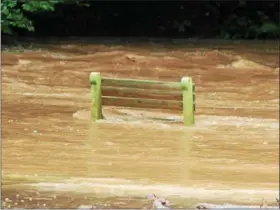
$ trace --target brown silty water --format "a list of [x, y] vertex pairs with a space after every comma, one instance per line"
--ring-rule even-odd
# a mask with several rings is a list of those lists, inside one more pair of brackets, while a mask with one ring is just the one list
[[[149, 193], [165, 196], [172, 202], [174, 207], [187, 207], [199, 202], [257, 205], [264, 199], [273, 204], [279, 188], [278, 144], [279, 130], [279, 66], [278, 43], [245, 43], [238, 44], [230, 43], [224, 44], [194, 43], [175, 45], [164, 45], [152, 43], [134, 45], [70, 44], [61, 43], [45, 45], [41, 50], [20, 52], [2, 52], [2, 207], [42, 208], [76, 208], [82, 204], [91, 204], [97, 207], [140, 208], [149, 206], [144, 196]], [[93, 70], [110, 77], [153, 79], [168, 81], [180, 81], [182, 76], [191, 76], [196, 84], [196, 124], [193, 128], [183, 126], [181, 112], [163, 110], [134, 109], [127, 107], [104, 107], [105, 119], [94, 123], [90, 122], [90, 88], [88, 77]]]

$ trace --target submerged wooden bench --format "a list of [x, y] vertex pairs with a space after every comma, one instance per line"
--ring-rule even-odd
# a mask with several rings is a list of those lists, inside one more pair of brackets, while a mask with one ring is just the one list
[[194, 111], [195, 113], [195, 86], [192, 81], [192, 77], [183, 77], [180, 82], [171, 82], [150, 80], [128, 79], [115, 78], [101, 77], [100, 72], [92, 72], [89, 78], [91, 85], [92, 100], [91, 113], [91, 117], [93, 121], [103, 118], [102, 111], [102, 105], [129, 107], [148, 108], [163, 109], [182, 110], [184, 122], [185, 125], [194, 125], [195, 121]]

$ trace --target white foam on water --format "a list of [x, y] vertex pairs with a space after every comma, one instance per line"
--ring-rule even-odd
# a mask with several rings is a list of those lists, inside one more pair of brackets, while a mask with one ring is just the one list
[[[96, 121], [101, 124], [121, 124], [131, 126], [136, 126], [140, 125], [145, 127], [149, 127], [157, 129], [184, 129], [211, 129], [212, 126], [219, 127], [226, 126], [243, 127], [258, 128], [275, 129], [279, 129], [279, 120], [273, 119], [267, 119], [246, 117], [230, 116], [203, 115], [197, 115], [195, 118], [195, 125], [190, 127], [184, 126], [183, 121], [183, 117], [180, 115], [147, 111], [139, 110], [121, 109], [117, 109], [113, 111], [109, 109], [105, 109], [105, 114], [104, 112], [105, 119], [100, 120]], [[73, 114], [73, 117], [78, 119], [85, 120], [90, 120], [90, 110], [79, 110]]]
[[279, 129], [279, 121], [272, 119], [264, 119], [244, 117], [228, 116], [209, 116], [201, 115], [196, 117], [196, 121], [194, 126], [188, 127], [184, 126], [183, 122], [182, 117], [174, 115], [173, 116], [158, 118], [154, 119], [150, 117], [145, 119], [144, 117], [139, 118], [130, 116], [120, 116], [109, 117], [104, 120], [99, 120], [98, 123], [121, 124], [126, 124], [130, 126], [136, 126], [140, 125], [145, 127], [149, 127], [157, 129], [181, 129], [179, 130], [186, 129], [195, 129], [193, 130], [202, 129], [209, 129], [213, 126], [218, 127], [228, 126], [241, 127], [260, 128], [273, 129]]
[[150, 120], [130, 119], [122, 119], [114, 117], [110, 117], [103, 120], [98, 120], [98, 123], [111, 124], [115, 124], [124, 125], [132, 127], [136, 126], [147, 127], [154, 129], [166, 129], [171, 128], [169, 129], [173, 129], [175, 128], [171, 125], [163, 122]]
[[229, 126], [234, 126], [239, 127], [243, 126], [258, 127], [265, 127], [269, 128], [278, 129], [279, 127], [279, 121], [274, 119], [269, 119], [253, 118], [245, 117], [229, 116], [225, 116], [201, 115], [197, 117], [197, 124], [200, 126], [213, 126], [211, 125], [218, 126], [224, 126], [222, 125]]
[[154, 185], [142, 183], [135, 183], [134, 181], [121, 179], [100, 179], [102, 178], [94, 179], [80, 179], [71, 179], [60, 182], [52, 182], [54, 183], [46, 182], [27, 184], [27, 185], [35, 187], [40, 188], [40, 190], [51, 191], [72, 192], [102, 194], [108, 195], [119, 196], [144, 196], [152, 192], [153, 193], [158, 194], [162, 196], [178, 196], [182, 198], [194, 198], [199, 199], [203, 197], [203, 199], [219, 199], [243, 201], [245, 202], [249, 199], [258, 200], [262, 197], [267, 197], [274, 198], [278, 196], [278, 190], [260, 189], [211, 189], [201, 188], [187, 187], [183, 187], [172, 185], [164, 185], [154, 184]]
[[[260, 206], [261, 205], [235, 205], [226, 203], [224, 204], [216, 205], [218, 204], [202, 203], [198, 203], [200, 204], [196, 204], [195, 206], [199, 206], [198, 205], [207, 207], [207, 209], [224, 208], [258, 208], [259, 210]], [[279, 209], [279, 207], [275, 206], [269, 206], [265, 207], [265, 209]]]

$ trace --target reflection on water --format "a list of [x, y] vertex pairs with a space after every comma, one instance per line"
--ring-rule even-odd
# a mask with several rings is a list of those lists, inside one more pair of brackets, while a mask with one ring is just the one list
[[[224, 55], [219, 51], [199, 52], [194, 49], [189, 53], [187, 49], [169, 51], [168, 58], [161, 59], [154, 47], [138, 48], [121, 47], [115, 49], [108, 47], [91, 45], [92, 49], [99, 47], [104, 52], [88, 55], [68, 54], [62, 51], [60, 57], [49, 52], [25, 53], [21, 54], [3, 53], [2, 113], [2, 198], [18, 199], [17, 206], [26, 207], [41, 207], [74, 208], [90, 200], [98, 206], [112, 205], [131, 208], [143, 207], [148, 203], [140, 198], [151, 192], [164, 196], [168, 196], [176, 206], [188, 206], [198, 201], [220, 203], [259, 204], [263, 197], [272, 203], [278, 194], [279, 184], [278, 152], [279, 148], [278, 140], [279, 134], [278, 105], [279, 101], [278, 76], [272, 67], [275, 55], [270, 54], [271, 63], [257, 68], [229, 66], [235, 58], [233, 53]], [[100, 71], [107, 76], [162, 79], [178, 82], [181, 76], [192, 76], [197, 85], [197, 112], [196, 127], [183, 127], [181, 113], [171, 112], [123, 108], [105, 107], [106, 119], [93, 124], [89, 120], [89, 109], [90, 105], [88, 76], [90, 71]], [[29, 197], [25, 202], [21, 202], [17, 195]], [[226, 65], [225, 69], [217, 65]], [[27, 202], [30, 197], [35, 199]]]

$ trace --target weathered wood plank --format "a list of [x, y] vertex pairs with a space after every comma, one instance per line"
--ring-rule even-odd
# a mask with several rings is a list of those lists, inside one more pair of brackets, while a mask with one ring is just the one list
[[147, 98], [163, 100], [173, 100], [182, 101], [183, 97], [182, 95], [182, 91], [176, 90], [172, 91], [167, 91], [152, 89], [151, 90], [136, 88], [116, 87], [111, 87], [102, 85], [101, 92], [103, 97], [104, 96], [109, 96], [122, 97], [141, 98]]
[[145, 108], [164, 109], [182, 110], [182, 106], [183, 106], [181, 101], [172, 101], [164, 100], [150, 99], [136, 98], [118, 97], [106, 96], [102, 96], [102, 105], [113, 106], [132, 107]]
[[151, 89], [155, 89], [174, 90], [181, 90], [181, 86], [180, 82], [172, 82], [162, 81], [148, 80], [130, 79], [110, 78], [103, 77], [102, 80], [102, 85], [107, 86], [115, 86], [132, 88]]

